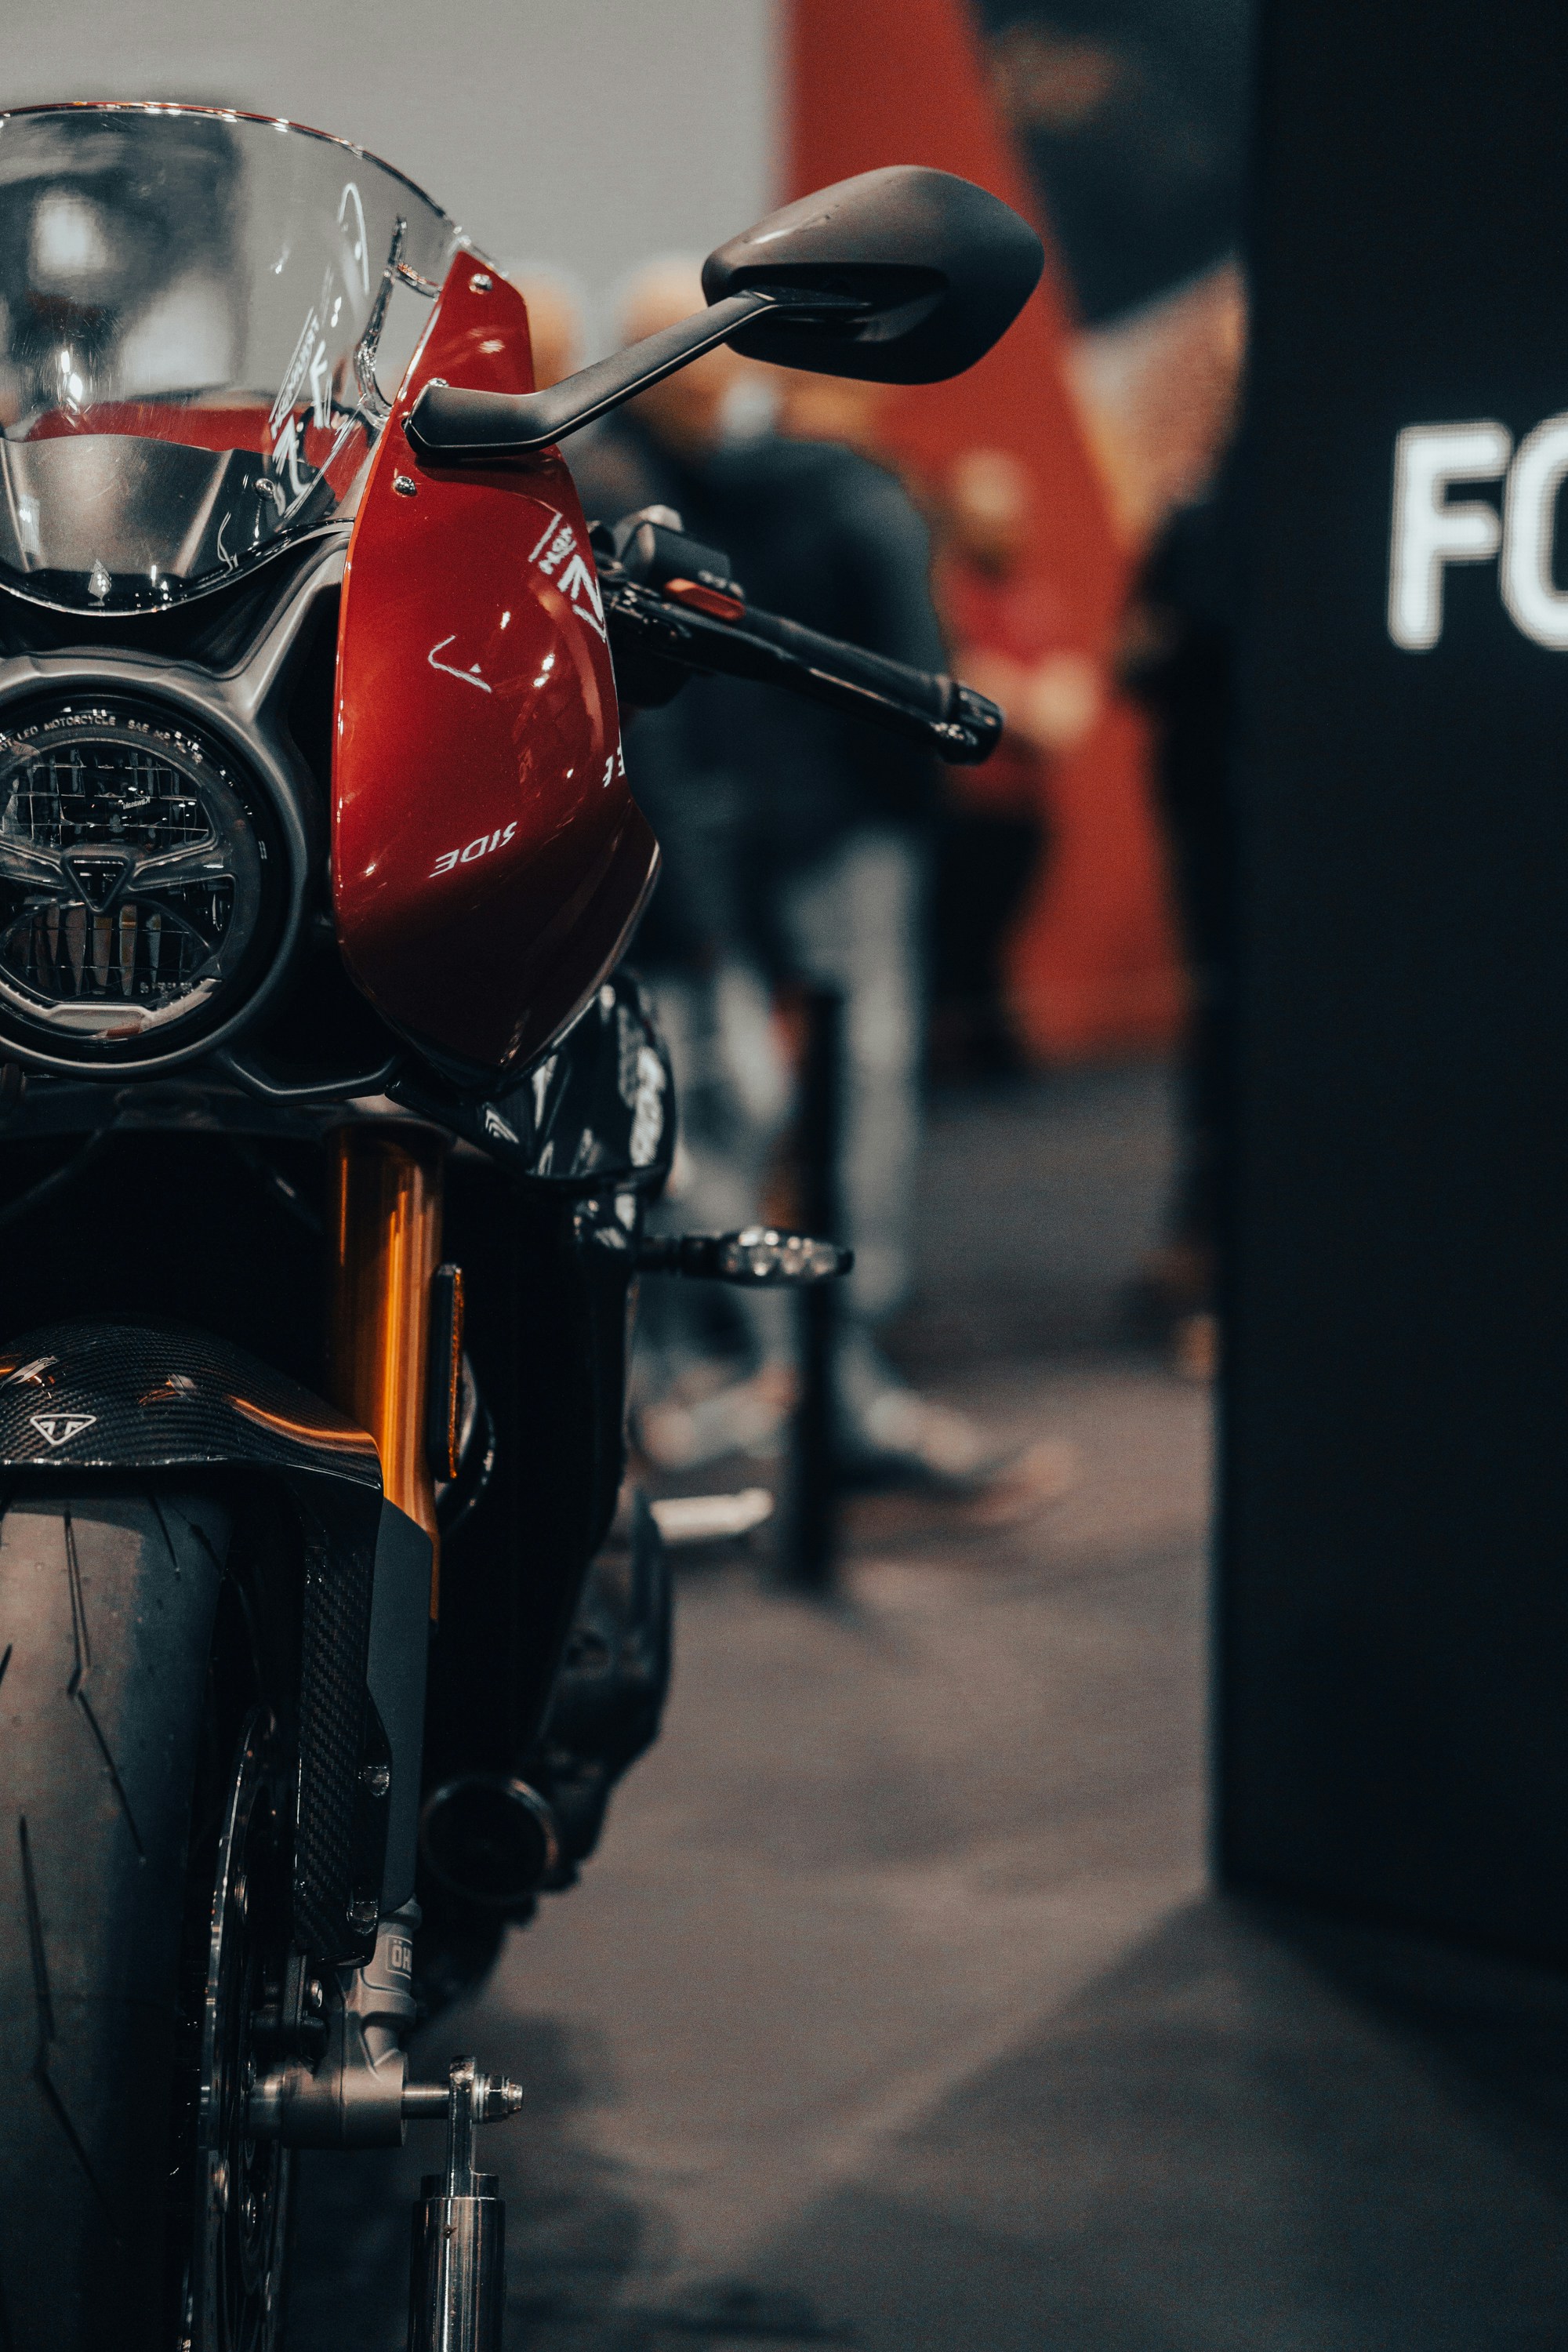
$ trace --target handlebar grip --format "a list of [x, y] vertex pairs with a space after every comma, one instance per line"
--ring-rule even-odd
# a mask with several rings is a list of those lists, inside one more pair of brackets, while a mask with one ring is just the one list
[[1002, 733], [1005, 714], [994, 704], [947, 676], [927, 673], [748, 605], [721, 619], [680, 597], [680, 583], [663, 593], [627, 583], [606, 593], [606, 612], [634, 639], [687, 667], [776, 685], [918, 740], [951, 764], [974, 764], [986, 760]]
[[742, 626], [749, 634], [778, 647], [816, 675], [900, 703], [905, 709], [941, 723], [947, 716], [952, 680], [942, 676], [924, 672], [840, 640], [836, 640], [782, 616], [748, 607]]
[[784, 617], [749, 607], [735, 630], [773, 647], [787, 660], [793, 675], [780, 680], [799, 691], [923, 740], [951, 764], [975, 764], [988, 757], [1002, 731], [1005, 718], [997, 707], [944, 674], [931, 674], [815, 631]]

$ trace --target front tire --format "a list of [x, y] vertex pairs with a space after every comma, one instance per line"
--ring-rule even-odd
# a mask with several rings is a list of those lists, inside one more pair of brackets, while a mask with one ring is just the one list
[[204, 1993], [212, 1937], [214, 1868], [232, 1811], [237, 1759], [278, 1704], [277, 1672], [247, 1580], [230, 1573], [235, 1517], [220, 1496], [158, 1483], [83, 1483], [68, 1495], [53, 1486], [13, 1496], [0, 1526], [0, 2340], [11, 2352], [220, 2351], [274, 2341], [278, 2281], [267, 2279], [255, 2313], [214, 2329], [198, 2309], [203, 2196], [212, 2175], [198, 2148]]

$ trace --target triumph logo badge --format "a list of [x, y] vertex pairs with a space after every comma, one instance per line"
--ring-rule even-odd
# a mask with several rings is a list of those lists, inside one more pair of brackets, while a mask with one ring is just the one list
[[61, 1447], [96, 1423], [96, 1414], [63, 1414], [29, 1415], [30, 1424], [41, 1434], [52, 1448]]

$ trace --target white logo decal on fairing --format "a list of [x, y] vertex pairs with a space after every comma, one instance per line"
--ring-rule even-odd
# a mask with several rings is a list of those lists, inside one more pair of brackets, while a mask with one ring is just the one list
[[97, 1416], [89, 1414], [29, 1415], [30, 1424], [43, 1436], [51, 1447], [57, 1448], [68, 1443], [96, 1423]]
[[549, 541], [554, 541], [550, 555], [541, 567], [548, 571], [552, 570], [560, 554], [565, 552], [574, 542], [574, 535], [568, 525], [557, 535], [557, 526], [562, 524], [562, 512], [557, 509], [552, 511], [529, 558], [530, 562], [540, 561]]
[[559, 586], [571, 601], [573, 611], [607, 642], [607, 632], [604, 619], [602, 599], [594, 572], [580, 552], [574, 552], [561, 576]]
[[471, 864], [510, 842], [517, 831], [517, 822], [513, 821], [504, 828], [477, 837], [463, 848], [444, 853], [438, 856], [428, 878], [435, 878], [451, 871], [458, 866]]
[[493, 690], [492, 686], [479, 675], [478, 663], [466, 669], [442, 661], [437, 657], [448, 646], [456, 642], [455, 632], [433, 646], [426, 656], [428, 665], [435, 669], [489, 694]]

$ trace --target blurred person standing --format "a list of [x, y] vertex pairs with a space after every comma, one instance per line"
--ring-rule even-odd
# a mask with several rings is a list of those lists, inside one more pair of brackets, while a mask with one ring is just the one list
[[1188, 970], [1189, 1007], [1182, 1047], [1178, 1162], [1163, 1243], [1144, 1264], [1141, 1302], [1169, 1336], [1177, 1368], [1194, 1380], [1210, 1378], [1218, 1366], [1217, 1265], [1227, 1128], [1226, 1092], [1233, 987], [1231, 736], [1234, 704], [1235, 562], [1232, 470], [1226, 466], [1214, 484], [1171, 514], [1149, 552], [1130, 608], [1121, 656], [1125, 682], [1150, 711], [1156, 733], [1156, 777]]
[[[839, 1457], [850, 1483], [910, 1482], [964, 1485], [989, 1475], [996, 1458], [977, 1427], [910, 1389], [883, 1354], [879, 1334], [909, 1297], [914, 1179], [920, 1136], [926, 986], [924, 945], [938, 766], [924, 751], [823, 706], [794, 701], [781, 709], [760, 688], [718, 679], [703, 689], [743, 778], [742, 887], [748, 940], [777, 987], [831, 990], [843, 1003], [844, 1079], [837, 1189], [857, 1268], [847, 1287], [838, 1363]], [[705, 472], [716, 537], [757, 605], [924, 670], [945, 666], [931, 594], [929, 533], [901, 483], [874, 455], [884, 388], [840, 378], [773, 371], [777, 428], [721, 446]]]
[[[661, 878], [635, 940], [634, 960], [653, 990], [675, 1067], [681, 1108], [680, 1139], [668, 1202], [654, 1223], [728, 1231], [756, 1221], [772, 1151], [788, 1113], [789, 1073], [774, 1027], [769, 983], [745, 945], [740, 876], [741, 777], [700, 680], [691, 680], [668, 706], [636, 713], [626, 743], [631, 784], [662, 845]], [[662, 1284], [645, 1298], [633, 1394], [634, 1418], [643, 1447], [667, 1468], [682, 1468], [775, 1437], [791, 1404], [794, 1376], [786, 1302], [773, 1295]], [[733, 400], [756, 372], [722, 346], [669, 377], [569, 446], [570, 464], [588, 517], [607, 521], [651, 507], [710, 541], [718, 530], [707, 471], [728, 432]], [[704, 306], [697, 262], [669, 256], [649, 263], [624, 289], [619, 323], [622, 342], [632, 342]]]
[[[843, 1002], [845, 1078], [837, 1191], [857, 1263], [847, 1296], [839, 1355], [840, 1458], [849, 1482], [967, 1484], [991, 1473], [996, 1458], [974, 1424], [910, 1390], [883, 1354], [879, 1335], [909, 1297], [914, 1177], [919, 1146], [927, 986], [925, 946], [939, 767], [923, 750], [820, 706], [793, 701], [781, 718], [758, 689], [724, 680], [721, 698], [753, 785], [745, 803], [747, 905], [755, 937], [778, 983], [832, 989]], [[926, 671], [946, 664], [931, 592], [931, 543], [925, 524], [896, 475], [876, 457], [885, 388], [840, 378], [777, 371], [778, 431], [726, 452], [714, 474], [726, 497], [737, 574], [758, 605]]]
[[[974, 1426], [910, 1391], [883, 1356], [877, 1335], [908, 1297], [924, 1013], [923, 929], [937, 770], [925, 751], [817, 704], [778, 698], [742, 680], [696, 679], [670, 707], [651, 762], [642, 719], [631, 760], [635, 787], [666, 843], [670, 876], [665, 921], [679, 917], [681, 955], [734, 977], [758, 971], [773, 989], [828, 988], [843, 1001], [845, 1073], [837, 1189], [857, 1268], [846, 1287], [839, 1365], [839, 1451], [847, 1477], [968, 1482], [992, 1466], [988, 1445]], [[673, 508], [692, 535], [726, 552], [749, 597], [760, 606], [923, 669], [942, 669], [944, 654], [929, 589], [930, 545], [924, 524], [894, 476], [840, 440], [849, 403], [859, 439], [871, 431], [867, 387], [754, 368], [721, 350], [650, 390], [595, 435], [577, 470], [589, 509], [607, 518], [653, 502]], [[742, 1051], [723, 989], [707, 989], [710, 1057], [722, 1067], [728, 1121], [775, 1100], [776, 1041], [754, 1022]], [[633, 284], [623, 321], [626, 340], [658, 331], [701, 305], [697, 265], [660, 264]], [[788, 1332], [778, 1323], [761, 1377], [777, 1395]], [[762, 1125], [729, 1161], [732, 1176], [757, 1163]], [[645, 959], [662, 944], [657, 898]], [[763, 422], [770, 390], [777, 428]]]
[[[702, 981], [713, 975], [739, 944], [735, 844], [738, 816], [734, 767], [699, 681], [692, 681], [666, 707], [637, 713], [630, 751], [637, 796], [662, 845], [665, 870], [637, 939], [638, 961], [665, 973]], [[689, 363], [572, 443], [570, 466], [589, 519], [609, 521], [643, 508], [663, 509], [699, 538], [710, 538], [709, 470], [726, 436], [728, 407], [748, 367], [725, 346]], [[679, 256], [655, 259], [631, 279], [623, 295], [619, 321], [621, 342], [630, 344], [704, 306], [698, 264]]]
[[1233, 730], [1235, 709], [1235, 639], [1239, 619], [1241, 428], [1248, 334], [1248, 298], [1238, 270], [1218, 272], [1199, 317], [1203, 332], [1186, 359], [1186, 399], [1199, 426], [1177, 446], [1181, 467], [1171, 474], [1124, 616], [1117, 669], [1152, 722], [1155, 782], [1186, 967], [1188, 995], [1179, 1067], [1177, 1156], [1163, 1241], [1145, 1262], [1135, 1297], [1139, 1310], [1169, 1339], [1177, 1370], [1196, 1380], [1214, 1376], [1221, 1355], [1218, 1266], [1229, 1133], [1228, 1076], [1234, 1017]]
[[941, 488], [939, 553], [932, 582], [954, 673], [1001, 705], [1008, 720], [1001, 744], [983, 768], [950, 772], [942, 822], [933, 910], [932, 1060], [942, 1076], [1002, 1075], [1017, 1069], [1023, 1057], [1006, 1006], [1003, 958], [1008, 929], [1028, 896], [1041, 856], [1048, 854], [1050, 772], [1054, 761], [1076, 749], [1097, 723], [1105, 698], [1099, 667], [1068, 642], [1066, 600], [1032, 561], [1037, 491], [1026, 467], [1011, 453], [977, 447], [956, 459]]

